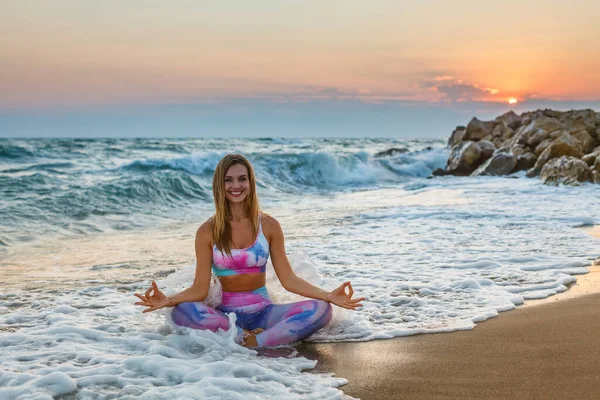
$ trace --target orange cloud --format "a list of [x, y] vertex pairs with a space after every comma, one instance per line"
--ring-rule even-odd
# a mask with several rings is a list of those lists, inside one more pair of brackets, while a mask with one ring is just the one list
[[471, 101], [482, 101], [497, 100], [492, 97], [501, 91], [500, 90], [483, 85], [462, 80], [449, 75], [443, 75], [439, 76], [435, 76], [428, 81], [423, 81], [417, 86], [438, 94], [437, 99], [440, 101], [460, 102]]

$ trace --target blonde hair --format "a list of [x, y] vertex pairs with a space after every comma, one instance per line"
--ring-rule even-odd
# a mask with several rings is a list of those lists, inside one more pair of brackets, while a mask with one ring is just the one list
[[241, 164], [247, 168], [250, 187], [249, 192], [244, 201], [244, 216], [250, 218], [253, 237], [258, 236], [260, 209], [256, 189], [256, 182], [253, 168], [248, 160], [243, 156], [239, 154], [228, 154], [220, 160], [215, 170], [213, 177], [213, 193], [215, 205], [215, 213], [212, 225], [213, 241], [217, 248], [221, 252], [231, 256], [232, 239], [231, 225], [229, 221], [231, 214], [225, 192], [225, 176], [230, 167], [237, 164]]

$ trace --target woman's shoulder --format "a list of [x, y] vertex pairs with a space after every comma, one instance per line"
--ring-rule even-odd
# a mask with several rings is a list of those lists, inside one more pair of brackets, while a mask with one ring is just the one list
[[196, 239], [199, 240], [207, 240], [212, 243], [212, 237], [213, 233], [212, 231], [214, 215], [210, 217], [199, 226], [196, 233]]
[[263, 225], [279, 225], [279, 223], [276, 218], [271, 215], [261, 211], [260, 216], [261, 216], [261, 220]]
[[276, 218], [266, 213], [261, 212], [262, 222], [262, 227], [265, 234], [269, 236], [274, 235], [282, 234], [282, 229], [280, 224]]

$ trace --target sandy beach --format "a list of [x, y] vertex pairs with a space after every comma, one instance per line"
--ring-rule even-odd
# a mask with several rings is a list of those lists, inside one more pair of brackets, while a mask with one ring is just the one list
[[[567, 291], [544, 300], [531, 301], [511, 312], [502, 313], [497, 317], [479, 324], [474, 330], [448, 333], [421, 335], [360, 343], [307, 344], [301, 348], [303, 355], [320, 360], [315, 370], [322, 372], [332, 372], [350, 382], [341, 389], [348, 395], [364, 399], [588, 399], [600, 399], [600, 374], [597, 367], [600, 354], [597, 335], [600, 330], [600, 266], [591, 266], [589, 274], [578, 277], [578, 281]], [[583, 229], [593, 236], [600, 238], [600, 226]]]

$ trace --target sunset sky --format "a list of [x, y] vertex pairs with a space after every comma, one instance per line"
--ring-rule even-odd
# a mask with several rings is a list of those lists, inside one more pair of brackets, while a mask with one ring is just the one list
[[[220, 136], [286, 136], [384, 136], [447, 137], [455, 124], [466, 124], [473, 115], [488, 119], [511, 109], [521, 111], [539, 108], [600, 108], [600, 1], [505, 0], [501, 2], [424, 0], [412, 2], [371, 0], [301, 1], [186, 1], [126, 0], [122, 2], [73, 0], [19, 0], [0, 3], [0, 136], [88, 135], [105, 136]], [[511, 97], [519, 102], [509, 106]]]

